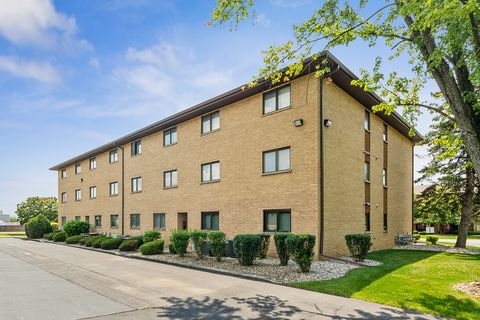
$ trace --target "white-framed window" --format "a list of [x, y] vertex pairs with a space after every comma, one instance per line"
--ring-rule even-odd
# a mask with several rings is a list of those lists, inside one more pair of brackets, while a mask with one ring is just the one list
[[131, 155], [133, 156], [142, 154], [141, 153], [141, 140], [138, 140], [131, 143]]
[[115, 150], [111, 150], [109, 153], [109, 163], [113, 163], [118, 162], [118, 151], [116, 148]]
[[219, 181], [220, 179], [220, 163], [221, 162], [218, 161], [214, 162], [202, 164], [201, 168], [202, 172], [202, 180], [200, 181], [204, 182]]
[[154, 213], [153, 216], [153, 228], [156, 229], [165, 229], [165, 213]]
[[370, 112], [366, 110], [365, 109], [364, 120], [364, 128], [365, 130], [370, 131]]
[[78, 189], [76, 190], [75, 191], [75, 201], [80, 201], [81, 199], [81, 191], [82, 190]]
[[219, 111], [215, 111], [215, 112], [202, 116], [202, 126], [201, 130], [202, 134], [214, 131], [220, 129], [220, 113]]
[[176, 127], [172, 128], [171, 128], [164, 131], [164, 146], [172, 145], [177, 143], [177, 131]]
[[96, 197], [96, 186], [91, 186], [89, 189], [89, 193], [90, 199], [95, 199]]
[[61, 178], [63, 179], [67, 177], [67, 170], [65, 169], [61, 169]]
[[141, 192], [142, 190], [142, 178], [140, 177], [136, 177], [131, 179], [131, 192], [133, 193], [137, 192]]
[[75, 174], [80, 174], [81, 172], [81, 165], [82, 164], [78, 163], [76, 164], [75, 165]]
[[266, 114], [283, 109], [291, 106], [290, 91], [290, 85], [288, 85], [275, 90], [264, 93], [263, 98], [263, 114]]
[[62, 203], [66, 203], [67, 201], [67, 194], [66, 192], [62, 192], [61, 195], [61, 201]]
[[177, 185], [177, 170], [172, 170], [164, 172], [164, 188], [169, 188], [176, 187]]
[[95, 157], [90, 159], [89, 160], [89, 169], [92, 170], [96, 169], [97, 163], [96, 164], [96, 159]]
[[290, 151], [290, 147], [285, 147], [287, 148], [276, 149], [263, 152], [263, 173], [269, 173], [287, 171], [291, 170]]
[[109, 185], [109, 192], [110, 196], [114, 196], [118, 195], [118, 183], [116, 180], [115, 182], [111, 182]]

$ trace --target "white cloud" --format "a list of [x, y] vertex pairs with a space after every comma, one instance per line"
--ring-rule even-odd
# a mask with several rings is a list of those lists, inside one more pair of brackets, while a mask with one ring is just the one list
[[42, 82], [47, 83], [58, 83], [62, 81], [62, 79], [60, 75], [54, 67], [50, 64], [46, 62], [22, 60], [17, 57], [13, 56], [0, 56], [0, 70], [8, 73], [16, 77], [27, 79], [31, 79]]
[[97, 70], [101, 69], [101, 65], [100, 61], [97, 57], [93, 57], [91, 58], [90, 58], [88, 62], [90, 66]]
[[148, 64], [152, 64], [158, 67], [176, 66], [178, 62], [172, 45], [164, 42], [153, 45], [154, 46], [141, 50], [131, 47], [128, 48], [126, 52], [126, 60], [140, 62]]
[[69, 49], [91, 49], [90, 44], [85, 40], [76, 38], [77, 27], [75, 19], [76, 18], [57, 12], [51, 0], [19, 0], [11, 1], [7, 0], [1, 2], [0, 11], [0, 34], [11, 42], [17, 45], [33, 45], [49, 49], [51, 49], [59, 45]]
[[265, 26], [266, 27], [270, 27], [271, 21], [271, 20], [266, 14], [260, 13], [262, 14], [255, 15], [254, 20], [255, 23], [259, 25]]

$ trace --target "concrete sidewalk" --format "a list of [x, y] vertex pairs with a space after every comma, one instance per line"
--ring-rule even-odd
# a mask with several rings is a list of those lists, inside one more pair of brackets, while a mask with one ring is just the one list
[[206, 319], [438, 319], [435, 317], [359, 300], [340, 297], [271, 284], [132, 259], [69, 247], [10, 238], [0, 239], [0, 319]]

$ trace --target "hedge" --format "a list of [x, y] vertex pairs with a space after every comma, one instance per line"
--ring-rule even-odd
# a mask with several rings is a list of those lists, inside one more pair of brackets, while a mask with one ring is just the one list
[[58, 231], [60, 232], [55, 232], [52, 236], [52, 240], [55, 242], [64, 242], [67, 238], [67, 234], [63, 231]]
[[136, 251], [138, 248], [138, 241], [135, 239], [127, 239], [122, 242], [118, 249], [121, 251], [125, 252], [128, 251]]
[[68, 244], [78, 244], [81, 239], [85, 238], [85, 236], [83, 235], [76, 235], [74, 236], [69, 237], [64, 241]]
[[373, 244], [371, 238], [369, 234], [346, 234], [345, 237], [346, 243], [352, 257], [358, 262], [364, 261], [370, 249]]
[[175, 251], [178, 255], [182, 257], [186, 253], [190, 238], [190, 233], [187, 231], [181, 230], [183, 231], [177, 231], [172, 234], [170, 239], [173, 244]]
[[92, 247], [94, 242], [98, 240], [98, 239], [102, 239], [106, 237], [103, 235], [95, 235], [97, 236], [92, 236], [88, 238], [85, 242], [85, 245], [88, 247]]
[[44, 234], [49, 233], [53, 231], [50, 221], [45, 215], [41, 214], [38, 215], [30, 219], [25, 225], [25, 232], [28, 238], [42, 238]]
[[150, 231], [146, 231], [143, 236], [143, 243], [146, 243], [152, 241], [157, 240], [161, 238], [161, 234], [159, 231], [151, 230]]
[[257, 258], [261, 243], [261, 237], [257, 234], [239, 234], [234, 237], [234, 242], [233, 244], [235, 253], [240, 264], [247, 266], [253, 265], [256, 258]]
[[205, 255], [205, 247], [207, 243], [207, 239], [208, 233], [205, 231], [194, 230], [190, 232], [190, 237], [192, 241], [194, 247], [195, 253], [198, 259], [203, 259]]
[[89, 233], [90, 227], [89, 223], [85, 221], [76, 220], [72, 220], [68, 222], [63, 226], [63, 229], [69, 237], [82, 234]]
[[207, 236], [209, 248], [210, 248], [214, 257], [216, 258], [217, 262], [220, 262], [222, 257], [225, 256], [226, 250], [226, 237], [225, 233], [218, 231], [211, 231], [213, 232], [209, 232]]
[[83, 238], [79, 240], [79, 244], [81, 245], [85, 245], [88, 240], [94, 236], [87, 236], [83, 237]]
[[143, 244], [140, 248], [140, 252], [144, 255], [152, 255], [159, 254], [163, 253], [164, 247], [164, 241], [162, 240], [156, 240]]
[[262, 233], [263, 234], [259, 234], [261, 241], [261, 242], [259, 250], [259, 259], [265, 259], [267, 256], [268, 251], [270, 242], [270, 234]]
[[43, 235], [43, 239], [50, 240], [52, 240], [53, 232], [49, 232], [51, 233], [47, 233]]
[[103, 236], [105, 237], [100, 237], [93, 241], [92, 243], [92, 247], [97, 248], [101, 248], [101, 243], [106, 239], [112, 239], [109, 237], [107, 237]]
[[123, 240], [122, 238], [107, 238], [102, 241], [101, 242], [100, 247], [105, 250], [109, 250], [118, 249], [121, 244], [122, 244]]
[[177, 254], [176, 249], [175, 251], [175, 247], [172, 242], [171, 244], [170, 242], [169, 247], [169, 252], [172, 254]]
[[280, 265], [283, 266], [287, 266], [290, 256], [290, 254], [288, 253], [285, 241], [288, 236], [292, 234], [289, 233], [276, 233], [274, 236], [274, 240], [277, 254], [280, 260]]
[[302, 234], [296, 235], [292, 234], [287, 237], [285, 241], [287, 250], [290, 255], [300, 268], [301, 272], [305, 272], [305, 273], [310, 271], [311, 264], [313, 260], [314, 250], [315, 243], [316, 239], [314, 235], [306, 234]]

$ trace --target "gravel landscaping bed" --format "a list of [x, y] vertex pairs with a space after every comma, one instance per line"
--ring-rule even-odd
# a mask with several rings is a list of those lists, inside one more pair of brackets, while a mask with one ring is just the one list
[[461, 248], [457, 248], [448, 246], [440, 245], [428, 245], [421, 243], [417, 243], [415, 244], [397, 246], [393, 249], [408, 250], [415, 250], [432, 251], [441, 252], [456, 253], [471, 254], [476, 255], [480, 254], [480, 250], [471, 249], [465, 248], [466, 249]]
[[459, 283], [455, 285], [454, 284], [454, 288], [468, 294], [477, 298], [480, 299], [480, 281], [475, 281], [477, 282], [463, 283]]

